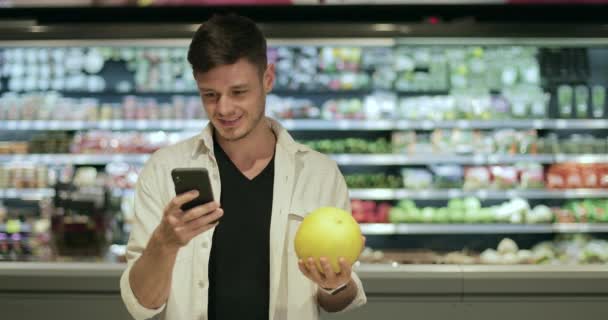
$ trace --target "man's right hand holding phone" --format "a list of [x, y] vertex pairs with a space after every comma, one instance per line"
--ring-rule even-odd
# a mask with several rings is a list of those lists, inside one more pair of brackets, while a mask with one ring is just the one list
[[223, 215], [223, 209], [219, 208], [219, 204], [214, 201], [193, 208], [185, 212], [181, 209], [182, 205], [196, 199], [199, 191], [191, 191], [177, 196], [165, 207], [160, 225], [155, 229], [147, 246], [140, 257], [135, 263], [129, 275], [130, 285], [140, 304], [148, 308], [157, 308], [167, 301], [171, 286], [171, 276], [176, 257], [180, 248], [186, 245], [196, 236], [216, 226], [219, 218]]
[[159, 226], [155, 231], [155, 235], [161, 244], [171, 251], [176, 250], [188, 244], [191, 239], [204, 232], [216, 226], [224, 213], [217, 202], [213, 201], [193, 208], [187, 211], [182, 211], [181, 206], [195, 199], [198, 195], [198, 191], [194, 190], [183, 194], [178, 195], [170, 201], [165, 208], [163, 214], [163, 218]]

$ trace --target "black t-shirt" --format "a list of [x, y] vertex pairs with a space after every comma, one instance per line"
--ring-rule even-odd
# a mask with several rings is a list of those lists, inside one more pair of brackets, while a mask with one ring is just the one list
[[209, 264], [209, 320], [246, 319], [269, 319], [269, 237], [273, 195], [274, 165], [274, 156], [265, 169], [257, 176], [251, 180], [242, 174], [225, 153], [216, 141], [214, 144], [215, 153], [219, 169], [221, 182], [221, 193], [220, 204], [225, 212], [214, 232]]

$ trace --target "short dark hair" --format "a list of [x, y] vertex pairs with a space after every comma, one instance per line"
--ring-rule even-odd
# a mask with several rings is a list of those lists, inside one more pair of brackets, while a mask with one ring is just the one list
[[263, 74], [267, 64], [267, 46], [265, 37], [259, 28], [251, 19], [234, 14], [226, 15], [214, 15], [200, 26], [194, 35], [189, 48], [187, 58], [195, 73], [204, 73], [218, 66], [236, 63], [240, 58], [245, 58], [251, 63], [258, 67]]

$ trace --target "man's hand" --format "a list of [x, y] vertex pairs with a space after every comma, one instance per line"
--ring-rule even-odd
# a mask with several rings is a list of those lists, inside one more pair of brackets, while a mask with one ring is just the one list
[[[334, 272], [329, 261], [326, 257], [320, 257], [318, 263], [321, 267], [322, 271], [321, 273], [316, 266], [317, 262], [314, 258], [310, 257], [307, 260], [301, 259], [297, 262], [302, 273], [309, 279], [322, 288], [331, 290], [350, 282], [351, 278], [352, 268], [351, 264], [346, 261], [342, 256], [337, 259], [340, 266], [340, 272]], [[365, 237], [362, 237], [363, 242], [362, 251], [365, 246]]]
[[[333, 296], [322, 290], [317, 291], [317, 299], [319, 304], [326, 312], [336, 312], [342, 310], [352, 303], [358, 293], [358, 288], [355, 282], [352, 278], [352, 269], [351, 264], [342, 257], [338, 259], [341, 268], [339, 273], [334, 272], [329, 261], [326, 257], [320, 257], [319, 261], [323, 272], [318, 271], [315, 259], [309, 257], [305, 260], [300, 259], [298, 264], [301, 271], [306, 277], [315, 283], [321, 288], [332, 290], [346, 284], [346, 288]], [[365, 237], [362, 237], [363, 242], [362, 251], [365, 246]]]
[[199, 206], [193, 208], [185, 212], [180, 209], [182, 205], [198, 197], [198, 191], [191, 191], [177, 196], [170, 201], [164, 209], [162, 221], [155, 231], [158, 240], [165, 248], [175, 250], [179, 249], [189, 243], [189, 241], [198, 235], [214, 227], [219, 223], [218, 220], [223, 214], [223, 209], [219, 208], [218, 202], [212, 202]]

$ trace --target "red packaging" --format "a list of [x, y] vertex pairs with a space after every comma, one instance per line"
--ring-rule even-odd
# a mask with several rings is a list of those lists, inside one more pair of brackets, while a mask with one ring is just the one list
[[558, 189], [565, 188], [566, 184], [566, 178], [564, 172], [564, 168], [562, 164], [557, 164], [549, 167], [546, 178], [547, 182], [546, 184], [547, 188], [552, 189]]
[[565, 165], [564, 172], [566, 182], [565, 187], [570, 189], [579, 188], [583, 188], [583, 177], [580, 169], [577, 164], [572, 163], [563, 164]]
[[588, 188], [596, 188], [600, 186], [599, 180], [600, 178], [600, 173], [597, 167], [596, 167], [592, 165], [581, 165], [580, 168], [580, 174], [582, 179], [582, 183], [583, 187]]

